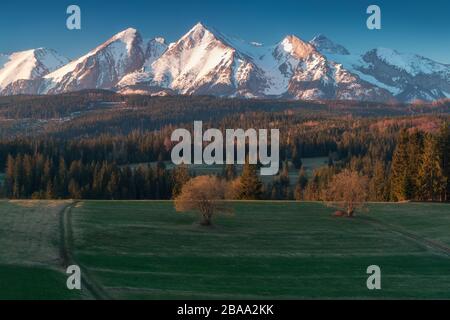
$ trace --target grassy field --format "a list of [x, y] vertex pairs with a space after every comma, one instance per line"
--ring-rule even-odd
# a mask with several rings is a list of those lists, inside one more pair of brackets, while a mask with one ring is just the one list
[[[39, 202], [4, 202], [0, 204], [2, 223], [0, 230], [0, 297], [47, 298], [181, 299], [350, 298], [450, 298], [450, 204], [372, 204], [369, 212], [352, 219], [331, 217], [332, 210], [319, 203], [269, 202], [235, 202], [235, 215], [218, 217], [213, 228], [199, 227], [195, 214], [182, 214], [174, 212], [172, 202], [123, 201]], [[70, 253], [71, 262], [81, 266], [85, 286], [81, 296], [66, 290], [64, 270], [61, 266], [61, 246]], [[369, 291], [366, 287], [366, 267], [374, 264], [380, 266], [382, 271], [382, 291]]]
[[0, 299], [75, 299], [84, 297], [80, 293], [66, 290], [66, 279], [60, 255], [60, 214], [65, 207], [69, 205], [70, 201], [0, 201]]

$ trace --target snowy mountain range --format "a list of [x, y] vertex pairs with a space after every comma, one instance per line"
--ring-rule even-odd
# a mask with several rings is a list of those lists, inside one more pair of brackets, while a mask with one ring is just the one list
[[214, 29], [198, 23], [176, 42], [168, 44], [160, 37], [145, 41], [137, 30], [130, 28], [119, 33], [78, 59], [70, 61], [53, 50], [41, 48], [5, 55], [0, 53], [0, 95], [27, 94], [54, 94], [85, 89], [109, 89], [124, 93], [159, 95], [178, 94], [197, 95], [204, 94], [228, 97], [310, 99], [336, 99], [374, 101], [399, 101], [408, 102], [416, 100], [430, 101], [450, 97], [450, 66], [418, 55], [401, 53], [391, 49], [377, 48], [362, 54], [351, 53], [343, 46], [335, 43], [323, 35], [318, 35], [308, 42], [290, 34], [276, 44], [269, 46], [225, 36]]

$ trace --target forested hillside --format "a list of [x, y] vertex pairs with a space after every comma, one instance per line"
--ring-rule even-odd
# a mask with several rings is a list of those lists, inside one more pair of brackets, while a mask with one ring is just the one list
[[[56, 96], [21, 96], [0, 98], [0, 167], [5, 176], [2, 186], [2, 194], [10, 198], [82, 198], [105, 199], [170, 199], [180, 183], [185, 182], [187, 173], [181, 168], [175, 171], [165, 167], [174, 143], [169, 140], [173, 129], [184, 127], [192, 131], [193, 120], [202, 120], [205, 128], [280, 128], [280, 173], [271, 182], [264, 183], [261, 198], [268, 199], [323, 200], [323, 191], [334, 175], [347, 168], [369, 177], [369, 199], [375, 201], [428, 200], [449, 201], [449, 118], [450, 103], [446, 101], [410, 105], [327, 101], [308, 102], [296, 101], [223, 99], [208, 96], [198, 97], [176, 96], [170, 97], [124, 96], [106, 91], [86, 91]], [[328, 163], [307, 175], [302, 167], [302, 158], [328, 157]], [[293, 184], [287, 177], [293, 171], [297, 172], [297, 182]]]

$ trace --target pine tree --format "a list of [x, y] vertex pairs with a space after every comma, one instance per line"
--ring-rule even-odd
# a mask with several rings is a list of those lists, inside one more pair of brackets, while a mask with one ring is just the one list
[[304, 194], [304, 199], [307, 200], [312, 201], [316, 201], [320, 200], [320, 193], [319, 182], [320, 178], [316, 171], [315, 173], [314, 171], [312, 179], [308, 182], [308, 183], [303, 194]]
[[438, 200], [442, 201], [443, 190], [445, 190], [447, 182], [442, 169], [438, 145], [436, 138], [431, 135], [426, 135], [424, 143], [424, 151], [422, 155], [421, 167], [419, 168], [418, 184], [421, 200]]
[[304, 194], [306, 187], [308, 183], [308, 179], [306, 175], [306, 173], [303, 166], [302, 166], [299, 172], [299, 174], [295, 189], [295, 195], [294, 195], [296, 200], [304, 200]]
[[14, 157], [9, 154], [8, 153], [6, 171], [5, 182], [6, 196], [9, 198], [13, 197], [14, 177], [15, 164], [15, 160]]
[[65, 161], [63, 157], [61, 157], [59, 162], [58, 173], [58, 180], [57, 193], [59, 197], [64, 198], [68, 195], [68, 176], [67, 178], [68, 172]]
[[149, 166], [148, 164], [145, 176], [145, 195], [146, 199], [155, 199], [155, 180], [154, 171], [150, 164]]
[[54, 193], [53, 183], [50, 181], [49, 180], [46, 187], [45, 198], [48, 199], [54, 199], [55, 197], [55, 191]]
[[143, 166], [139, 165], [134, 171], [134, 181], [135, 185], [134, 189], [136, 190], [136, 195], [135, 199], [139, 200], [146, 199], [146, 195], [147, 189], [145, 178], [145, 170]]
[[26, 154], [23, 158], [23, 188], [24, 192], [23, 197], [30, 197], [32, 193], [34, 181], [34, 169], [32, 157], [30, 155]]
[[174, 198], [180, 194], [183, 186], [185, 185], [185, 183], [189, 181], [191, 177], [189, 171], [189, 170], [186, 165], [182, 165], [175, 168], [172, 173], [173, 184], [172, 197], [175, 197]]
[[422, 132], [416, 131], [410, 135], [407, 148], [408, 152], [407, 171], [406, 175], [410, 182], [411, 189], [410, 194], [410, 199], [419, 199], [420, 195], [418, 176], [419, 169], [421, 165], [422, 155], [424, 147], [423, 144], [424, 137]]
[[73, 199], [81, 199], [82, 197], [82, 193], [79, 185], [78, 182], [73, 179], [71, 179], [69, 183], [68, 188], [69, 196]]
[[118, 188], [116, 197], [120, 197], [124, 199], [136, 199], [137, 191], [137, 187], [135, 179], [135, 173], [131, 168], [127, 166], [120, 171], [115, 165], [113, 171], [117, 172], [117, 176], [119, 177]]
[[387, 196], [388, 192], [387, 188], [386, 173], [385, 168], [382, 161], [376, 161], [373, 168], [373, 175], [370, 180], [369, 187], [369, 200], [374, 201], [387, 201]]
[[43, 178], [41, 180], [41, 188], [42, 190], [46, 190], [48, 185], [49, 184], [47, 183], [52, 181], [52, 163], [48, 157], [47, 156], [44, 162], [43, 174]]
[[292, 162], [293, 166], [297, 169], [299, 169], [302, 167], [301, 152], [299, 147], [297, 143], [296, 143], [293, 148], [292, 153]]
[[19, 154], [15, 159], [14, 166], [14, 177], [13, 194], [13, 198], [18, 199], [22, 198], [24, 191], [24, 177], [23, 160], [22, 162], [23, 157]]
[[289, 166], [288, 161], [284, 161], [283, 168], [279, 176], [280, 186], [281, 190], [280, 191], [282, 199], [286, 200], [291, 199], [290, 185], [289, 170]]
[[119, 173], [115, 170], [114, 170], [111, 175], [109, 181], [107, 185], [107, 190], [109, 194], [109, 198], [113, 200], [115, 199], [119, 199], [120, 197], [120, 180]]
[[281, 194], [281, 190], [279, 181], [274, 181], [270, 186], [270, 191], [271, 189], [270, 195], [270, 199], [273, 200], [281, 200], [282, 196]]
[[263, 191], [262, 188], [263, 186], [261, 181], [257, 174], [256, 165], [252, 165], [247, 162], [244, 165], [241, 177], [240, 178], [240, 182], [239, 189], [237, 193], [237, 199], [242, 200], [256, 200], [261, 199]]
[[397, 145], [395, 149], [391, 166], [391, 199], [395, 201], [402, 201], [410, 199], [412, 192], [412, 182], [408, 174], [408, 159], [409, 161], [408, 150], [409, 136], [407, 130], [402, 130], [398, 139]]
[[443, 201], [450, 201], [450, 123], [445, 121], [441, 128], [439, 136], [439, 151], [441, 159], [441, 164], [442, 170], [446, 180], [446, 186], [442, 197]]

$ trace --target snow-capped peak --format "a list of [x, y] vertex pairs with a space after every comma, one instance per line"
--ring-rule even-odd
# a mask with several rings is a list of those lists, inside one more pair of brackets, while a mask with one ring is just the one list
[[125, 41], [130, 40], [132, 40], [138, 33], [137, 29], [130, 27], [118, 33], [111, 38], [111, 40], [114, 40], [121, 39]]
[[141, 43], [142, 39], [139, 33], [136, 29], [132, 28], [128, 28], [118, 33], [112, 37], [104, 43], [95, 49], [94, 51], [98, 51], [106, 47], [111, 45], [111, 44], [119, 42], [125, 44], [125, 45], [129, 54], [131, 50], [136, 43], [137, 42]]
[[69, 62], [69, 60], [59, 54], [55, 50], [44, 48], [36, 48], [38, 49], [33, 49], [0, 56], [0, 89], [4, 88], [8, 85], [18, 80], [31, 80], [39, 78], [60, 67]]
[[185, 94], [205, 94], [254, 96], [263, 91], [265, 79], [262, 70], [257, 67], [250, 56], [246, 53], [242, 52], [240, 46], [236, 46], [237, 42], [215, 30], [206, 26], [202, 23], [198, 23], [177, 41], [171, 44], [163, 54], [150, 65], [146, 64], [143, 69], [125, 77], [119, 82], [118, 87], [123, 88], [128, 86], [143, 87], [138, 84], [145, 84], [149, 90], [155, 87], [174, 91]]
[[310, 42], [317, 50], [324, 54], [333, 54], [348, 55], [350, 54], [348, 50], [344, 47], [342, 45], [338, 44], [335, 43], [324, 35], [322, 34], [318, 34], [320, 35], [315, 36]]
[[228, 46], [222, 38], [201, 23], [198, 23], [175, 43], [170, 46], [160, 58], [151, 65], [151, 70], [152, 80], [162, 86], [169, 86], [170, 80], [170, 86], [186, 91], [188, 87], [192, 86], [192, 82], [202, 81], [203, 77], [217, 76], [213, 73], [219, 65], [225, 68], [230, 68], [233, 62], [234, 49]]
[[431, 100], [450, 96], [450, 65], [442, 64], [418, 55], [401, 53], [392, 49], [378, 48], [363, 54], [350, 54], [347, 49], [320, 34], [307, 42], [294, 35], [287, 36], [276, 44], [267, 46], [254, 42], [248, 42], [236, 37], [229, 37], [214, 29], [199, 22], [178, 40], [168, 45], [163, 37], [158, 37], [144, 42], [137, 29], [131, 28], [123, 30], [83, 56], [70, 63], [51, 50], [41, 48], [7, 55], [0, 54], [0, 94], [29, 94], [58, 93], [86, 89], [117, 89], [123, 92], [139, 92], [151, 94], [210, 94], [219, 96], [244, 97], [279, 97], [299, 99], [345, 99], [385, 101], [395, 98], [401, 101], [409, 101], [417, 98]]
[[198, 30], [207, 29], [207, 27], [200, 21], [196, 23], [191, 29], [188, 33], [193, 31]]
[[197, 35], [201, 35], [207, 32], [210, 32], [207, 27], [205, 27], [203, 23], [199, 22], [193, 26], [180, 40]]
[[132, 72], [142, 67], [145, 58], [143, 48], [142, 39], [138, 31], [133, 28], [130, 28], [118, 33], [85, 55], [74, 61], [45, 76], [47, 83], [43, 93], [48, 93], [74, 90], [75, 87], [77, 90], [89, 88], [110, 88], [116, 84], [125, 74]]
[[216, 40], [228, 45], [227, 42], [222, 34], [216, 30], [212, 28], [207, 26], [201, 22], [199, 22], [195, 25], [183, 36], [176, 42], [179, 43], [189, 41], [193, 43], [197, 43], [202, 41], [205, 42]]
[[289, 54], [297, 59], [304, 59], [308, 57], [312, 54], [317, 52], [314, 46], [302, 40], [294, 35], [287, 35], [281, 42], [279, 46], [285, 52]]
[[412, 75], [425, 74], [429, 74], [443, 72], [449, 72], [449, 66], [436, 62], [432, 60], [416, 54], [408, 53], [401, 53], [393, 49], [380, 47], [368, 52], [366, 55], [375, 54], [378, 58], [386, 63], [399, 69], [403, 70]]
[[150, 41], [153, 41], [158, 42], [158, 43], [166, 45], [166, 41], [165, 38], [161, 37], [155, 37], [155, 38]]

